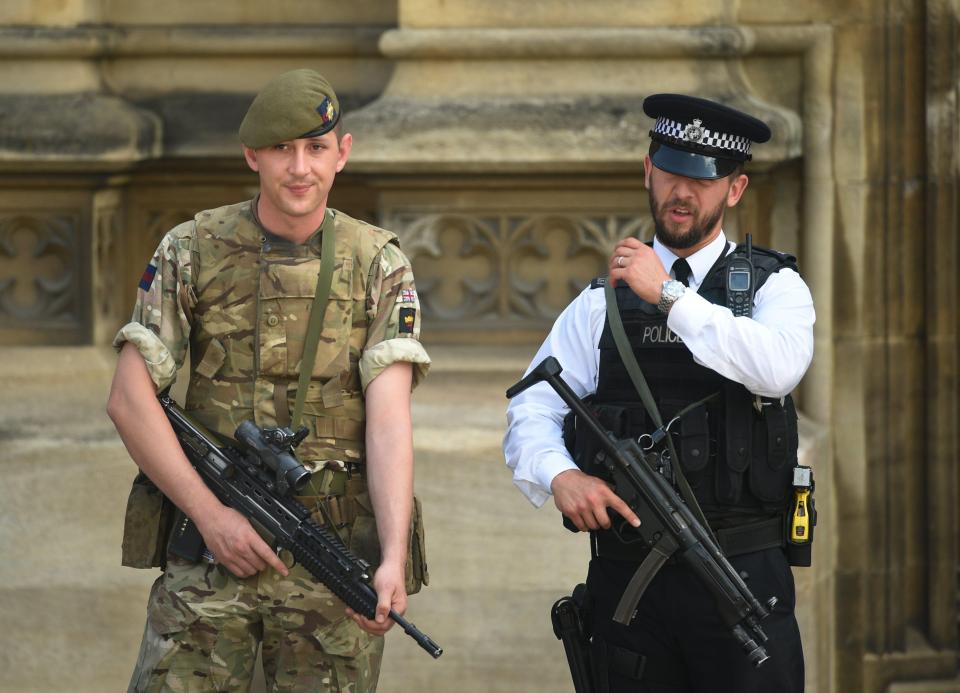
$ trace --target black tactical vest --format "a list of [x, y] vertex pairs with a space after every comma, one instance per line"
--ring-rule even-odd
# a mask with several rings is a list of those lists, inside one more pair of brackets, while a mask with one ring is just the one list
[[[792, 477], [797, 458], [798, 435], [796, 410], [789, 394], [781, 401], [755, 397], [745, 387], [695, 363], [692, 354], [679, 337], [667, 328], [667, 316], [659, 312], [656, 306], [640, 299], [628, 286], [621, 284], [616, 290], [618, 306], [629, 341], [665, 423], [690, 404], [714, 394], [714, 398], [686, 413], [669, 428], [685, 475], [708, 519], [714, 527], [739, 524], [741, 520], [787, 510], [791, 499]], [[600, 342], [598, 389], [591, 402], [606, 428], [621, 438], [636, 438], [657, 428], [648, 417], [617, 350], [609, 323], [605, 323]], [[606, 469], [596, 462], [598, 447], [588, 431], [576, 431], [567, 441], [576, 462], [585, 472], [606, 478]], [[771, 274], [785, 268], [796, 269], [796, 258], [753, 246], [754, 284], [758, 290]], [[726, 253], [715, 262], [697, 292], [713, 304], [725, 305], [725, 273], [727, 262]], [[575, 422], [568, 422], [567, 433], [576, 428]]]

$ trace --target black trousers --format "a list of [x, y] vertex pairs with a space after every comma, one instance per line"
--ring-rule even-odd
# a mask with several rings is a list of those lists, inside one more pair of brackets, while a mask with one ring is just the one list
[[798, 626], [794, 615], [795, 591], [792, 573], [782, 549], [774, 548], [731, 558], [730, 562], [736, 570], [747, 575], [745, 582], [762, 604], [775, 595], [779, 602], [761, 625], [769, 638], [765, 646], [770, 658], [758, 668], [753, 667], [721, 620], [714, 600], [689, 569], [681, 565], [666, 564], [652, 581], [640, 602], [636, 616], [628, 627], [615, 622], [611, 618], [625, 588], [637, 567], [637, 563], [598, 558], [591, 560], [587, 581], [594, 608], [594, 640], [646, 657], [639, 679], [608, 668], [609, 693], [802, 693], [804, 686], [804, 662]]

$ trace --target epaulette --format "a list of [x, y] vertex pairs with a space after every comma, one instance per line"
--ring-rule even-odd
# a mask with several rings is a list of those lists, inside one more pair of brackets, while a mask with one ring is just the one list
[[601, 276], [593, 279], [590, 284], [590, 289], [594, 289], [601, 288], [605, 287], [607, 278], [606, 276]]
[[[796, 264], [797, 258], [793, 255], [764, 247], [754, 245], [751, 250], [755, 253], [759, 253], [773, 258], [784, 264]], [[740, 244], [736, 247], [735, 251], [745, 250], [745, 244]]]

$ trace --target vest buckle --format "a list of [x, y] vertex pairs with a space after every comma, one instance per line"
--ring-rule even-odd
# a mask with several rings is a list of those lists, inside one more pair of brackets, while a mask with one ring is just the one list
[[785, 405], [785, 397], [775, 398], [770, 398], [764, 397], [758, 394], [754, 395], [753, 405], [757, 413], [762, 415], [764, 407], [772, 406], [776, 402], [778, 401], [781, 408]]

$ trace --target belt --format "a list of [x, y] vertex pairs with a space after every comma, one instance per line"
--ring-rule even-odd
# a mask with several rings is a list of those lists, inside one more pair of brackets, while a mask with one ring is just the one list
[[[299, 492], [300, 495], [311, 496], [332, 496], [343, 495], [353, 490], [358, 493], [365, 489], [365, 484], [362, 480], [364, 476], [363, 471], [363, 465], [348, 463], [336, 462], [337, 466], [330, 466], [322, 467], [312, 473], [308, 481]], [[342, 464], [346, 468], [341, 468]]]
[[[730, 557], [785, 545], [785, 523], [782, 515], [714, 531], [724, 556]], [[636, 537], [636, 541], [622, 542], [612, 530], [591, 532], [593, 556], [622, 561], [641, 562], [647, 555], [650, 549], [641, 539], [639, 534], [633, 531], [628, 534]], [[677, 560], [675, 554], [668, 559], [667, 564], [675, 564]]]

